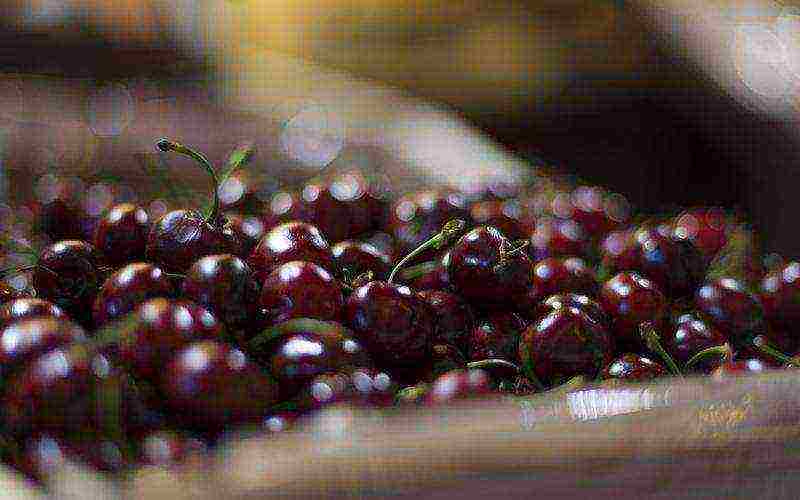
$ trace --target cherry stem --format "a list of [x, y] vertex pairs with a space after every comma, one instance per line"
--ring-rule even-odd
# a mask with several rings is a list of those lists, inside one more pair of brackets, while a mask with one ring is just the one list
[[498, 358], [488, 358], [482, 360], [474, 361], [467, 363], [467, 369], [486, 369], [499, 368], [497, 367], [508, 369], [516, 373], [521, 371], [517, 365], [509, 361]]
[[723, 360], [723, 362], [728, 361], [732, 355], [730, 344], [726, 343], [721, 345], [707, 348], [698, 352], [689, 359], [685, 364], [685, 368], [689, 369], [706, 359], [713, 356], [720, 356]]
[[759, 335], [753, 339], [753, 345], [759, 350], [783, 363], [791, 365], [791, 366], [800, 367], [800, 363], [791, 357], [781, 352], [777, 349], [770, 345], [765, 337]]
[[679, 377], [683, 376], [677, 364], [672, 357], [663, 347], [660, 340], [660, 337], [652, 323], [648, 321], [642, 323], [640, 326], [640, 334], [646, 345], [650, 350], [658, 354], [667, 365], [674, 375]]
[[440, 249], [461, 232], [466, 226], [466, 222], [461, 219], [453, 219], [443, 226], [441, 231], [421, 244], [402, 259], [398, 263], [391, 272], [388, 278], [387, 282], [392, 284], [395, 276], [404, 265], [423, 252], [431, 248], [436, 249]]
[[201, 165], [207, 172], [211, 176], [213, 185], [212, 205], [211, 209], [205, 216], [205, 221], [210, 224], [217, 224], [219, 220], [220, 204], [218, 191], [219, 189], [219, 179], [213, 167], [206, 156], [199, 152], [189, 147], [165, 138], [157, 140], [156, 146], [162, 152], [173, 151], [193, 159]]
[[564, 383], [548, 391], [549, 394], [559, 394], [572, 391], [573, 390], [579, 389], [584, 386], [587, 382], [586, 377], [582, 375], [578, 375], [571, 378]]
[[436, 270], [442, 263], [438, 260], [431, 260], [433, 261], [428, 261], [403, 269], [399, 276], [405, 281], [409, 281], [418, 278]]

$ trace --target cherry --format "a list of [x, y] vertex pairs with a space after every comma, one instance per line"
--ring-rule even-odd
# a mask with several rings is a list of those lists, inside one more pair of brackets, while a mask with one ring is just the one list
[[242, 351], [213, 340], [190, 343], [175, 354], [163, 371], [160, 383], [168, 405], [173, 409], [177, 418], [192, 426], [211, 433], [219, 432], [229, 425], [259, 421], [276, 401], [277, 387], [270, 377], [251, 362]]
[[509, 199], [505, 200], [497, 200], [479, 201], [472, 204], [470, 208], [470, 216], [477, 225], [492, 226], [498, 228], [506, 237], [513, 239], [523, 239], [529, 236], [533, 229], [526, 221], [522, 215], [523, 210], [518, 200], [514, 199]]
[[586, 314], [595, 321], [607, 327], [611, 325], [610, 320], [600, 304], [594, 299], [584, 294], [566, 293], [552, 295], [540, 303], [534, 309], [525, 309], [521, 311], [524, 317], [533, 321], [538, 319], [560, 308], [575, 308]]
[[576, 308], [558, 308], [532, 324], [523, 332], [519, 347], [519, 354], [526, 375], [540, 386], [542, 382], [550, 386], [556, 386], [578, 375], [584, 375], [592, 379], [611, 362], [613, 351], [614, 339], [602, 325]]
[[532, 259], [536, 261], [549, 257], [564, 256], [572, 256], [585, 257], [589, 255], [589, 236], [583, 227], [574, 220], [546, 217], [537, 220], [535, 228], [530, 237], [530, 243], [528, 251]]
[[713, 208], [700, 208], [686, 211], [676, 217], [673, 224], [673, 230], [676, 235], [690, 241], [709, 259], [715, 255], [727, 242], [731, 226], [730, 222], [723, 209]]
[[94, 302], [93, 313], [94, 322], [96, 326], [101, 326], [109, 322], [120, 318], [132, 311], [136, 306], [152, 298], [161, 297], [171, 297], [174, 293], [174, 288], [168, 276], [158, 267], [152, 264], [140, 262], [136, 262], [124, 266], [109, 277], [103, 285]]
[[297, 410], [303, 413], [318, 410], [324, 407], [339, 403], [346, 403], [359, 406], [376, 407], [388, 407], [393, 406], [398, 387], [397, 383], [391, 375], [384, 371], [371, 368], [354, 368], [356, 369], [321, 374], [306, 385], [297, 397], [292, 400]]
[[346, 240], [338, 243], [332, 247], [332, 254], [337, 267], [351, 277], [355, 277], [367, 271], [372, 271], [376, 277], [386, 277], [390, 271], [391, 257], [370, 243], [351, 240]]
[[730, 377], [742, 376], [742, 375], [762, 373], [768, 370], [769, 368], [764, 362], [756, 358], [748, 358], [735, 361], [731, 361], [722, 364], [712, 372], [711, 377], [715, 379], [720, 380]]
[[627, 353], [618, 357], [607, 366], [601, 374], [601, 378], [605, 380], [611, 380], [623, 382], [643, 382], [667, 375], [667, 373], [663, 366], [647, 357], [642, 355], [631, 353]]
[[505, 238], [499, 230], [491, 226], [474, 228], [459, 239], [446, 255], [443, 262], [455, 291], [474, 305], [488, 306], [508, 304], [513, 298], [524, 293], [530, 283], [531, 262], [520, 247], [514, 248], [511, 242]]
[[417, 293], [430, 306], [436, 318], [436, 333], [435, 340], [447, 344], [452, 344], [465, 353], [468, 346], [468, 338], [474, 326], [474, 313], [468, 304], [460, 296], [441, 290], [424, 290]]
[[305, 212], [300, 193], [292, 191], [280, 190], [273, 194], [270, 199], [269, 203], [260, 214], [266, 230], [268, 230], [274, 226], [285, 222], [298, 221], [309, 222], [310, 219]]
[[[83, 329], [68, 320], [62, 315], [38, 316], [30, 316], [26, 317], [22, 314], [17, 314], [18, 320], [4, 324], [0, 332], [0, 373], [5, 378], [31, 361], [56, 348], [68, 345], [73, 342], [85, 340], [85, 333]], [[32, 301], [37, 299], [20, 299], [7, 305], [22, 306], [18, 309], [46, 309], [51, 310], [56, 307], [43, 301], [39, 304], [25, 304], [20, 301]]]
[[637, 273], [628, 271], [619, 273], [604, 283], [600, 292], [600, 303], [611, 320], [612, 330], [615, 336], [615, 340], [621, 345], [636, 347], [642, 345], [640, 336], [639, 327], [643, 322], [652, 321], [657, 327], [662, 323], [667, 310], [667, 301], [665, 296], [653, 282]]
[[668, 328], [663, 336], [663, 344], [666, 351], [682, 366], [688, 370], [708, 373], [718, 365], [720, 357], [716, 356], [705, 359], [693, 366], [687, 366], [687, 362], [704, 350], [725, 344], [729, 339], [717, 328], [697, 315], [687, 314], [678, 318], [675, 324]]
[[59, 196], [39, 206], [36, 212], [34, 226], [37, 231], [45, 235], [52, 241], [79, 239], [82, 237], [82, 233], [80, 220], [81, 212], [76, 199], [71, 193], [60, 193]]
[[350, 171], [337, 174], [328, 179], [315, 179], [305, 184], [302, 191], [303, 209], [305, 216], [333, 241], [338, 241], [354, 237], [371, 229], [373, 214], [367, 198], [369, 186], [367, 179], [358, 171]]
[[104, 257], [106, 262], [113, 266], [120, 266], [129, 262], [140, 261], [144, 258], [148, 235], [150, 227], [148, 214], [143, 207], [129, 203], [123, 203], [114, 206], [98, 221], [93, 237], [94, 246]]
[[468, 338], [468, 347], [467, 351], [469, 360], [475, 361], [490, 358], [497, 358], [514, 362], [518, 359], [517, 352], [521, 333], [528, 327], [526, 323], [518, 314], [511, 312], [495, 312], [490, 314], [485, 318], [478, 322]]
[[4, 327], [23, 319], [42, 316], [63, 319], [68, 319], [66, 314], [57, 306], [48, 301], [35, 298], [18, 298], [7, 302], [0, 306], [0, 327]]
[[210, 255], [200, 258], [190, 267], [182, 284], [182, 291], [185, 298], [203, 306], [209, 310], [231, 330], [241, 331], [250, 329], [257, 315], [256, 301], [259, 295], [259, 288], [251, 269], [242, 258], [230, 254]]
[[739, 344], [745, 341], [746, 337], [763, 329], [763, 309], [756, 296], [752, 294], [740, 280], [733, 278], [721, 278], [706, 283], [695, 292], [695, 304], [698, 310], [706, 316], [709, 320], [735, 343]]
[[329, 244], [317, 227], [303, 222], [293, 221], [276, 226], [267, 232], [252, 252], [248, 258], [248, 263], [255, 274], [258, 281], [263, 281], [280, 264], [293, 261], [306, 261], [314, 263], [331, 272], [335, 272], [336, 268], [332, 253]]
[[347, 300], [345, 308], [346, 322], [371, 355], [380, 366], [399, 367], [411, 365], [424, 361], [430, 353], [430, 345], [436, 331], [436, 326], [432, 311], [426, 303], [406, 286], [380, 281], [372, 281], [356, 289]]
[[204, 456], [208, 451], [207, 445], [201, 440], [179, 432], [167, 430], [158, 430], [148, 434], [138, 441], [137, 447], [139, 451], [138, 462], [144, 465], [164, 467], [179, 465], [190, 461], [194, 458]]
[[450, 278], [446, 268], [442, 263], [447, 261], [450, 257], [444, 257], [440, 260], [430, 261], [407, 268], [401, 273], [401, 279], [408, 282], [411, 287], [418, 291], [433, 290], [451, 290]]
[[441, 375], [431, 384], [430, 389], [424, 397], [422, 402], [427, 405], [439, 405], [452, 402], [455, 400], [478, 396], [486, 395], [493, 392], [491, 383], [491, 379], [485, 371], [480, 369], [458, 369], [447, 372]]
[[174, 151], [196, 160], [207, 172], [213, 180], [213, 203], [209, 212], [204, 216], [195, 211], [183, 209], [170, 211], [153, 224], [148, 236], [146, 251], [148, 259], [159, 265], [167, 272], [181, 273], [190, 267], [193, 262], [204, 255], [229, 253], [238, 254], [242, 246], [220, 214], [217, 175], [205, 156], [185, 146], [162, 138], [156, 145], [162, 151]]
[[94, 297], [101, 282], [101, 276], [99, 266], [99, 256], [93, 245], [84, 241], [66, 240], [49, 245], [40, 252], [33, 276], [33, 283], [40, 296], [55, 303], [73, 318], [80, 321], [88, 316]]
[[763, 306], [765, 318], [774, 326], [778, 328], [792, 328], [800, 318], [800, 263], [792, 261], [784, 264], [779, 268], [768, 274], [761, 280], [759, 288], [759, 297]]
[[209, 339], [217, 339], [222, 337], [222, 327], [213, 314], [203, 307], [189, 301], [155, 298], [141, 304], [116, 327], [107, 332], [108, 336], [98, 335], [97, 344], [107, 348], [118, 356], [133, 372], [137, 376], [147, 380], [154, 380], [176, 351], [196, 340]]
[[[407, 194], [395, 201], [392, 207], [389, 224], [389, 228], [402, 252], [408, 252], [433, 236], [447, 221], [454, 219], [469, 221], [469, 214], [466, 197], [461, 193], [450, 191], [423, 190]], [[419, 256], [419, 260], [429, 260], [432, 256], [431, 251]]]
[[582, 258], [575, 257], [567, 258], [546, 258], [538, 262], [533, 266], [531, 276], [531, 285], [526, 292], [520, 299], [519, 307], [523, 309], [532, 310], [543, 300], [552, 295], [564, 293], [571, 293], [592, 295], [596, 294], [599, 286], [593, 271]]
[[624, 197], [614, 193], [610, 193], [597, 186], [581, 186], [574, 189], [569, 197], [568, 213], [560, 210], [555, 210], [559, 216], [571, 218], [582, 225], [590, 235], [599, 236], [607, 233], [615, 228], [627, 223], [630, 217], [630, 205]]
[[224, 216], [227, 220], [231, 231], [241, 244], [243, 255], [249, 255], [264, 235], [268, 228], [264, 222], [260, 217], [253, 215], [244, 215], [230, 212], [226, 212]]
[[340, 285], [327, 270], [314, 263], [302, 261], [292, 261], [280, 265], [274, 269], [264, 281], [258, 303], [267, 325], [278, 324], [293, 318], [306, 317], [324, 320], [338, 320], [344, 303], [344, 295]]

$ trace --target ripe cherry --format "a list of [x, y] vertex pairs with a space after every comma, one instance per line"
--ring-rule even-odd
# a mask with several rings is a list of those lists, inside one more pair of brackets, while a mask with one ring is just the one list
[[480, 369], [459, 369], [447, 372], [438, 377], [431, 385], [430, 389], [424, 397], [422, 402], [427, 405], [439, 405], [452, 402], [459, 399], [486, 395], [493, 392], [491, 379], [485, 371]]
[[702, 351], [725, 344], [729, 340], [720, 330], [707, 321], [696, 315], [687, 314], [678, 318], [674, 325], [667, 327], [662, 337], [664, 349], [687, 371], [697, 371], [709, 374], [720, 362], [720, 356], [710, 356], [691, 366], [687, 366], [687, 362]]
[[152, 264], [141, 262], [136, 262], [124, 266], [109, 277], [103, 285], [94, 302], [93, 315], [95, 325], [100, 326], [122, 317], [130, 312], [138, 305], [152, 298], [161, 297], [170, 297], [174, 295], [174, 288], [169, 277], [158, 267]]
[[89, 242], [74, 240], [65, 240], [53, 244], [43, 249], [39, 255], [33, 276], [34, 286], [42, 298], [49, 300], [61, 308], [77, 321], [86, 320], [90, 313], [93, 300], [102, 281], [99, 266], [99, 256], [95, 248]]
[[515, 297], [525, 292], [530, 284], [531, 263], [521, 247], [516, 247], [496, 228], [489, 226], [475, 228], [460, 238], [447, 254], [443, 261], [454, 289], [473, 305], [487, 306], [506, 305]]
[[138, 451], [138, 463], [145, 465], [163, 467], [169, 467], [182, 464], [204, 456], [208, 451], [208, 447], [202, 440], [180, 432], [165, 430], [158, 430], [147, 434], [135, 444]]
[[763, 330], [763, 309], [756, 296], [749, 292], [741, 281], [733, 278], [722, 278], [706, 283], [695, 292], [695, 304], [698, 310], [709, 318], [709, 320], [736, 344], [746, 342], [746, 336], [759, 332]]
[[346, 240], [338, 243], [332, 247], [332, 254], [335, 262], [338, 268], [351, 277], [355, 277], [367, 271], [372, 271], [376, 277], [381, 278], [386, 277], [390, 271], [391, 261], [390, 256], [373, 245], [369, 243], [352, 240]]
[[162, 151], [174, 151], [196, 160], [207, 172], [213, 180], [213, 203], [209, 212], [204, 216], [195, 211], [183, 209], [169, 212], [156, 221], [149, 232], [146, 250], [147, 258], [160, 266], [167, 272], [181, 273], [190, 267], [193, 262], [204, 255], [229, 253], [240, 254], [241, 245], [221, 215], [217, 190], [219, 183], [215, 172], [205, 156], [185, 146], [162, 138], [156, 145]]
[[106, 262], [113, 266], [120, 266], [128, 262], [139, 261], [144, 259], [150, 225], [149, 216], [143, 207], [129, 203], [123, 203], [114, 206], [99, 220], [93, 236], [94, 247], [103, 255]]
[[230, 228], [234, 235], [239, 241], [242, 247], [242, 255], [249, 255], [264, 235], [268, 228], [261, 218], [255, 215], [244, 215], [230, 212], [226, 212], [224, 216], [227, 220]]
[[468, 339], [474, 326], [474, 314], [470, 306], [460, 296], [441, 290], [425, 290], [417, 293], [430, 306], [436, 319], [436, 331], [435, 340], [442, 343], [455, 345], [462, 353], [467, 353]]
[[[391, 210], [389, 228], [401, 251], [406, 253], [415, 248], [436, 234], [445, 223], [453, 219], [461, 219], [469, 222], [469, 214], [466, 197], [461, 193], [450, 191], [423, 190], [407, 194], [395, 201]], [[417, 256], [420, 261], [432, 259], [433, 253], [429, 251]]]
[[358, 171], [350, 171], [337, 174], [327, 179], [323, 178], [312, 180], [305, 184], [302, 191], [303, 211], [305, 216], [334, 242], [354, 237], [371, 229], [373, 215], [367, 197], [369, 187], [367, 179]]
[[266, 415], [267, 411], [277, 400], [277, 387], [267, 374], [250, 361], [242, 351], [212, 339], [189, 344], [176, 353], [164, 369], [160, 381], [161, 388], [166, 397], [166, 402], [178, 419], [199, 430], [215, 434], [230, 425], [258, 421]]
[[533, 266], [531, 276], [531, 285], [523, 296], [519, 298], [521, 303], [517, 306], [522, 309], [531, 310], [547, 297], [557, 294], [566, 293], [586, 294], [594, 296], [597, 292], [599, 286], [593, 271], [582, 258], [575, 257], [567, 258], [547, 258], [538, 262]]
[[258, 305], [267, 325], [278, 324], [293, 318], [306, 317], [324, 320], [339, 320], [345, 297], [341, 286], [328, 271], [315, 263], [302, 261], [291, 261], [280, 265], [274, 269], [264, 281], [258, 301]]
[[517, 199], [508, 199], [506, 200], [491, 200], [474, 202], [470, 208], [470, 215], [473, 221], [479, 225], [496, 227], [507, 237], [511, 239], [523, 239], [528, 237], [534, 229], [523, 216], [523, 209]]
[[196, 261], [189, 269], [182, 283], [182, 291], [185, 298], [205, 307], [210, 311], [232, 331], [250, 330], [256, 320], [257, 314], [256, 302], [259, 295], [259, 287], [250, 268], [243, 259], [231, 254], [205, 256]]
[[529, 254], [534, 262], [548, 257], [571, 256], [585, 257], [589, 255], [589, 235], [581, 225], [572, 219], [546, 218], [539, 218], [536, 223], [535, 229], [530, 237]]
[[761, 280], [759, 288], [759, 297], [763, 306], [765, 318], [774, 326], [780, 328], [793, 328], [800, 318], [800, 262], [792, 261], [782, 265], [779, 269], [768, 274]]
[[727, 243], [729, 233], [731, 229], [731, 222], [723, 210], [711, 207], [712, 208], [700, 208], [686, 211], [676, 217], [673, 223], [673, 231], [679, 237], [691, 241], [707, 258], [711, 258]]
[[518, 315], [512, 312], [493, 312], [483, 319], [479, 321], [469, 336], [468, 341], [467, 355], [469, 360], [476, 361], [491, 358], [497, 358], [509, 361], [516, 362], [518, 358], [517, 353], [521, 334], [527, 326], [526, 322]]
[[519, 347], [519, 355], [526, 374], [533, 381], [552, 386], [556, 386], [578, 375], [582, 375], [593, 378], [611, 362], [614, 349], [614, 339], [603, 326], [576, 308], [560, 308], [544, 316], [532, 324], [523, 332]]
[[732, 377], [745, 375], [762, 373], [769, 370], [769, 366], [759, 359], [755, 358], [748, 358], [724, 363], [718, 367], [712, 372], [711, 377], [717, 380], [722, 380]]
[[[0, 330], [0, 375], [5, 378], [38, 357], [56, 348], [67, 345], [73, 342], [86, 340], [84, 329], [67, 320], [64, 316], [27, 316], [19, 315], [17, 320], [6, 324]], [[35, 299], [18, 299], [16, 305], [21, 306], [20, 300], [37, 300]], [[49, 307], [35, 304], [35, 308]]]
[[7, 302], [0, 306], [0, 328], [4, 327], [20, 320], [35, 317], [50, 317], [60, 319], [68, 319], [66, 314], [57, 306], [51, 302], [35, 298], [18, 298]]
[[248, 263], [255, 274], [258, 281], [263, 281], [280, 264], [293, 261], [306, 261], [314, 263], [324, 268], [330, 272], [336, 272], [336, 267], [329, 244], [317, 227], [307, 223], [295, 221], [277, 225], [267, 232], [252, 252], [248, 258]]
[[607, 327], [611, 325], [610, 319], [601, 306], [596, 300], [584, 294], [568, 293], [563, 293], [550, 296], [540, 303], [533, 310], [529, 309], [521, 310], [522, 315], [529, 320], [534, 321], [560, 308], [576, 308], [597, 322]]
[[605, 380], [612, 380], [622, 382], [643, 382], [667, 375], [668, 373], [662, 365], [645, 356], [632, 353], [627, 353], [620, 356], [610, 363], [602, 372], [601, 378]]
[[599, 297], [601, 305], [610, 318], [616, 342], [623, 346], [637, 347], [642, 345], [639, 328], [642, 323], [649, 321], [654, 323], [657, 327], [662, 324], [667, 310], [667, 300], [655, 283], [637, 273], [628, 271], [619, 273], [603, 284]]

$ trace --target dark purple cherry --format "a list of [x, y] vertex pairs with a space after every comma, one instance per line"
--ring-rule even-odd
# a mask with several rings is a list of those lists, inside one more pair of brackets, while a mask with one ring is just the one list
[[35, 298], [18, 298], [3, 304], [0, 308], [0, 327], [4, 327], [20, 320], [40, 316], [62, 319], [68, 319], [66, 314], [57, 306], [51, 302]]
[[479, 369], [456, 369], [443, 374], [436, 379], [431, 385], [429, 390], [425, 395], [422, 402], [427, 405], [439, 405], [451, 403], [456, 400], [474, 397], [484, 396], [493, 392], [491, 379], [486, 371]]
[[622, 382], [645, 382], [669, 374], [662, 365], [643, 355], [631, 353], [627, 353], [618, 357], [607, 366], [601, 374], [601, 378], [605, 380], [612, 380]]
[[303, 188], [302, 193], [303, 211], [306, 217], [326, 235], [332, 241], [339, 241], [354, 237], [372, 228], [372, 212], [367, 197], [369, 186], [366, 178], [359, 171], [349, 171], [334, 175], [329, 178], [322, 178], [309, 181]]
[[607, 315], [600, 304], [594, 299], [585, 294], [567, 293], [563, 293], [550, 296], [540, 303], [533, 309], [524, 309], [520, 311], [525, 318], [531, 321], [537, 320], [555, 310], [562, 308], [576, 308], [597, 322], [608, 327], [611, 323]]
[[656, 327], [662, 324], [667, 310], [667, 299], [654, 282], [634, 272], [620, 272], [603, 284], [600, 293], [600, 302], [610, 319], [616, 342], [623, 346], [639, 346], [643, 345], [640, 335], [639, 326], [645, 322], [653, 322]]
[[792, 261], [783, 265], [778, 269], [768, 274], [762, 279], [759, 289], [759, 297], [764, 309], [764, 315], [770, 324], [778, 328], [794, 328], [800, 320], [800, 262]]
[[749, 337], [757, 333], [761, 333], [764, 328], [764, 316], [762, 307], [757, 297], [750, 293], [739, 280], [732, 278], [722, 278], [707, 283], [697, 290], [695, 297], [695, 305], [709, 320], [735, 343], [746, 343]]
[[[450, 191], [423, 190], [407, 194], [395, 201], [390, 212], [390, 221], [388, 227], [394, 237], [401, 252], [406, 253], [415, 248], [436, 234], [445, 223], [453, 219], [470, 220], [466, 197], [461, 193]], [[434, 256], [431, 251], [417, 257], [419, 261], [429, 260]]]
[[476, 361], [491, 358], [498, 358], [517, 363], [518, 358], [517, 353], [521, 334], [527, 327], [526, 323], [518, 314], [511, 312], [495, 312], [478, 322], [468, 338], [468, 345], [467, 354], [469, 360]]
[[150, 225], [148, 215], [144, 208], [130, 203], [123, 203], [114, 206], [100, 219], [94, 233], [94, 245], [103, 256], [107, 263], [116, 267], [129, 262], [140, 261], [144, 259]]
[[[65, 316], [19, 316], [16, 321], [5, 324], [0, 331], [0, 375], [5, 378], [31, 361], [56, 348], [70, 344], [75, 341], [85, 340], [85, 333], [82, 328], [69, 321]], [[19, 299], [11, 304], [20, 305], [20, 300], [37, 300], [35, 299]], [[49, 310], [55, 307], [50, 304]], [[33, 306], [39, 308], [44, 306]]]
[[413, 366], [392, 369], [391, 372], [395, 379], [402, 385], [411, 385], [419, 383], [420, 381], [431, 382], [440, 375], [448, 371], [456, 369], [464, 369], [467, 365], [467, 361], [461, 350], [451, 344], [439, 343], [434, 343], [431, 347], [429, 356], [425, 361]]
[[182, 291], [185, 298], [193, 301], [209, 309], [221, 321], [231, 329], [238, 330], [249, 329], [251, 323], [255, 321], [257, 309], [256, 304], [259, 294], [259, 287], [250, 268], [242, 258], [230, 254], [204, 256], [190, 267], [182, 284]]
[[381, 251], [376, 247], [370, 243], [351, 240], [346, 240], [338, 243], [332, 247], [332, 254], [338, 268], [347, 273], [353, 278], [367, 271], [372, 271], [376, 277], [381, 278], [386, 277], [390, 271], [391, 259], [389, 255]]
[[40, 233], [44, 234], [52, 241], [80, 239], [82, 235], [80, 219], [81, 211], [76, 197], [69, 193], [63, 192], [57, 197], [39, 206], [35, 213], [34, 228]]
[[589, 253], [589, 236], [583, 227], [575, 221], [570, 219], [548, 218], [539, 218], [536, 223], [535, 229], [531, 235], [528, 253], [535, 262], [548, 257], [569, 256], [587, 257]]
[[546, 258], [536, 263], [533, 267], [531, 277], [531, 285], [526, 293], [519, 299], [521, 303], [517, 307], [527, 310], [533, 310], [538, 304], [551, 295], [566, 293], [593, 295], [597, 294], [598, 284], [594, 272], [583, 259], [576, 257], [566, 258]]
[[260, 217], [253, 215], [245, 215], [227, 212], [223, 215], [227, 220], [230, 228], [234, 235], [239, 241], [242, 247], [242, 255], [249, 255], [264, 235], [268, 228]]
[[425, 360], [429, 356], [431, 343], [436, 331], [436, 326], [432, 311], [429, 306], [408, 287], [381, 281], [373, 281], [356, 289], [347, 300], [345, 310], [346, 321], [357, 337], [380, 366], [397, 367], [412, 365]]
[[685, 367], [685, 371], [697, 371], [709, 374], [721, 361], [719, 356], [711, 356], [703, 360], [694, 366], [687, 367], [686, 363], [701, 351], [725, 344], [728, 340], [726, 336], [710, 323], [695, 315], [688, 314], [679, 317], [675, 324], [666, 329], [666, 333], [662, 334], [663, 347], [680, 365]]
[[174, 295], [174, 289], [169, 277], [158, 267], [152, 264], [140, 262], [136, 262], [124, 266], [109, 277], [103, 285], [95, 300], [93, 310], [93, 316], [96, 327], [117, 319], [127, 314], [140, 304], [152, 298], [161, 297], [169, 297]]
[[110, 351], [116, 353], [123, 362], [132, 369], [134, 374], [144, 379], [155, 380], [175, 352], [192, 342], [204, 339], [217, 339], [222, 337], [222, 327], [214, 315], [206, 308], [189, 301], [155, 298], [141, 304], [120, 323], [118, 327], [111, 331], [109, 339], [98, 340], [109, 345]]
[[475, 323], [474, 314], [470, 306], [460, 296], [441, 290], [424, 290], [417, 293], [428, 304], [433, 311], [436, 321], [436, 331], [435, 340], [447, 344], [451, 344], [457, 347], [463, 353], [467, 353], [468, 340]]
[[771, 368], [761, 360], [757, 358], [748, 358], [724, 363], [718, 367], [712, 372], [711, 377], [717, 380], [723, 380], [732, 377], [746, 375], [763, 373]]
[[75, 240], [65, 240], [53, 244], [47, 247], [40, 253], [33, 277], [34, 286], [40, 297], [49, 300], [61, 308], [76, 320], [83, 320], [90, 315], [93, 300], [101, 283], [101, 274], [99, 268], [99, 256], [94, 246], [87, 242]]
[[184, 209], [168, 212], [153, 224], [148, 236], [146, 251], [147, 258], [162, 267], [167, 272], [181, 273], [186, 271], [197, 259], [205, 255], [230, 253], [241, 254], [241, 244], [221, 214], [218, 193], [219, 182], [216, 173], [205, 156], [185, 146], [162, 138], [156, 145], [162, 151], [174, 151], [189, 157], [198, 162], [212, 178], [213, 186], [213, 204], [207, 215], [203, 215], [193, 210]]
[[560, 308], [539, 319], [524, 331], [519, 346], [519, 355], [526, 374], [533, 381], [537, 380], [549, 386], [555, 386], [579, 375], [595, 378], [611, 361], [614, 350], [613, 338], [603, 326], [576, 308]]
[[274, 269], [264, 281], [258, 303], [267, 325], [274, 325], [294, 318], [305, 317], [323, 320], [339, 320], [345, 299], [341, 286], [326, 269], [312, 262], [300, 261], [292, 261], [280, 265]]
[[242, 351], [217, 341], [208, 340], [189, 344], [175, 354], [171, 361], [163, 368], [160, 385], [165, 396], [167, 405], [172, 408], [177, 418], [202, 431], [216, 433], [231, 425], [260, 421], [277, 399], [277, 386], [269, 376], [249, 360]]
[[473, 305], [489, 306], [496, 305], [509, 305], [514, 297], [518, 296], [526, 291], [530, 283], [531, 263], [523, 248], [516, 247], [496, 228], [489, 226], [475, 228], [460, 238], [445, 256], [443, 261], [454, 289]]
[[594, 239], [628, 222], [631, 212], [629, 202], [622, 196], [615, 193], [610, 193], [597, 186], [579, 186], [570, 195], [570, 202], [571, 210], [569, 214], [558, 213], [559, 215], [566, 216], [581, 224], [590, 235]]
[[330, 272], [335, 272], [336, 267], [329, 244], [317, 227], [307, 223], [296, 221], [277, 225], [267, 232], [252, 252], [248, 258], [248, 263], [255, 274], [258, 281], [263, 281], [278, 266], [284, 263], [294, 261], [308, 261], [323, 267]]

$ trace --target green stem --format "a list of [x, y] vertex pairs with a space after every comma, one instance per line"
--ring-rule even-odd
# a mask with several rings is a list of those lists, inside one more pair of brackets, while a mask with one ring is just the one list
[[394, 277], [404, 265], [423, 252], [431, 248], [440, 249], [461, 232], [466, 226], [466, 222], [461, 219], [453, 219], [445, 224], [441, 231], [421, 244], [402, 259], [394, 268], [391, 272], [388, 279], [388, 283], [393, 283]]
[[766, 338], [762, 336], [756, 336], [753, 341], [753, 345], [759, 350], [783, 363], [797, 367], [799, 366], [798, 361], [787, 355], [781, 352], [769, 344]]
[[428, 261], [403, 269], [400, 273], [400, 278], [404, 281], [410, 281], [436, 270], [442, 263], [438, 260], [431, 260], [433, 261]]
[[173, 151], [193, 159], [203, 167], [211, 177], [213, 185], [212, 206], [211, 210], [205, 215], [205, 220], [210, 224], [217, 224], [219, 220], [220, 204], [218, 191], [220, 183], [216, 173], [214, 169], [206, 156], [199, 152], [189, 147], [165, 138], [157, 140], [156, 146], [159, 150], [164, 152]]
[[469, 369], [487, 369], [500, 368], [507, 369], [516, 373], [521, 371], [517, 365], [509, 361], [498, 358], [490, 358], [481, 360], [469, 362], [466, 367]]
[[704, 349], [692, 356], [685, 364], [685, 368], [689, 369], [711, 356], [719, 356], [723, 358], [723, 360], [729, 360], [732, 354], [730, 344], [726, 343], [725, 344]]
[[678, 366], [672, 357], [663, 347], [660, 341], [660, 337], [652, 323], [648, 321], [641, 324], [640, 327], [640, 334], [645, 343], [648, 348], [659, 355], [673, 373], [675, 376], [682, 377], [682, 374]]

